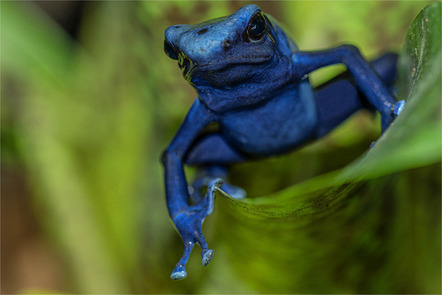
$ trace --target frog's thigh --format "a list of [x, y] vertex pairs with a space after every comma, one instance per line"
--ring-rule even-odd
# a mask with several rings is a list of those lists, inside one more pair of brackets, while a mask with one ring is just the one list
[[211, 133], [201, 138], [195, 143], [187, 154], [185, 160], [185, 164], [193, 166], [208, 165], [215, 165], [224, 166], [236, 163], [245, 161], [247, 157], [239, 151], [228, 142], [224, 139], [220, 133]]
[[315, 100], [318, 118], [317, 133], [317, 137], [321, 137], [325, 135], [349, 117], [355, 112], [363, 107], [363, 104], [355, 87], [348, 80], [341, 80], [329, 85], [322, 89], [315, 91]]

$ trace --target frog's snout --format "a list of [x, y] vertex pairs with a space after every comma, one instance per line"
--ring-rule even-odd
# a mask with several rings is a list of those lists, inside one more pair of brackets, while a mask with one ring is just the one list
[[182, 34], [183, 34], [189, 30], [191, 26], [189, 25], [176, 25], [168, 27], [165, 31], [165, 35], [164, 48], [165, 53], [171, 58], [178, 61], [178, 57], [181, 52], [177, 46], [178, 40]]
[[166, 54], [166, 55], [175, 60], [178, 60], [178, 52], [172, 44], [166, 39], [165, 41], [164, 39], [164, 51]]

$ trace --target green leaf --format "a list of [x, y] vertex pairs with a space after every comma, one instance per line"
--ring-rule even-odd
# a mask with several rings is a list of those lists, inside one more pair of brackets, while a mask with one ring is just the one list
[[[14, 96], [18, 106], [14, 113], [20, 153], [29, 175], [37, 214], [50, 238], [56, 241], [55, 247], [69, 266], [69, 277], [73, 284], [73, 291], [83, 293], [130, 293], [141, 280], [139, 274], [140, 240], [139, 227], [133, 213], [140, 207], [136, 192], [138, 178], [145, 153], [150, 154], [145, 146], [151, 115], [144, 101], [152, 98], [139, 91], [145, 83], [141, 74], [140, 57], [135, 51], [144, 37], [144, 33], [131, 28], [128, 11], [135, 11], [135, 6], [122, 6], [114, 2], [104, 2], [94, 15], [92, 29], [101, 46], [97, 51], [99, 57], [92, 59], [92, 53], [72, 45], [66, 34], [33, 3], [6, 2], [2, 7], [4, 15], [3, 42], [5, 66], [13, 86], [19, 83], [20, 92]], [[126, 42], [117, 42], [123, 35]], [[6, 100], [11, 105], [12, 98]]]
[[[440, 91], [441, 87], [441, 38], [440, 3], [434, 3], [421, 12], [410, 27], [399, 61], [398, 98], [408, 100], [404, 111], [377, 141], [374, 147], [366, 151], [356, 160], [343, 168], [309, 179], [273, 194], [261, 197], [236, 200], [220, 191], [217, 195], [220, 211], [217, 216], [217, 226], [223, 231], [217, 236], [217, 240], [224, 245], [229, 267], [225, 263], [213, 270], [220, 281], [224, 276], [223, 267], [235, 272], [245, 286], [256, 292], [287, 293], [375, 293], [439, 293], [441, 284], [440, 254], [441, 250], [440, 211], [441, 111]], [[250, 170], [247, 176], [251, 186], [265, 186], [266, 179], [255, 177]], [[293, 170], [302, 170], [306, 167], [296, 167], [296, 163], [284, 163], [288, 166], [293, 164]]]

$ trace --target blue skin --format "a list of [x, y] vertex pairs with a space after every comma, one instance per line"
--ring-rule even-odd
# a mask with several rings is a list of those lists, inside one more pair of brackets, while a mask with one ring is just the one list
[[[165, 51], [168, 56], [177, 60], [185, 78], [198, 92], [198, 96], [173, 140], [163, 154], [167, 202], [169, 213], [184, 243], [184, 253], [171, 275], [171, 279], [182, 279], [187, 276], [185, 266], [195, 243], [200, 244], [203, 266], [208, 265], [215, 251], [209, 249], [202, 233], [202, 222], [213, 210], [214, 192], [222, 186], [224, 191], [238, 197], [244, 197], [244, 191], [224, 182], [228, 165], [251, 159], [285, 153], [309, 141], [322, 137], [360, 108], [376, 109], [381, 113], [382, 129], [386, 129], [403, 108], [405, 101], [396, 102], [388, 89], [395, 77], [396, 55], [388, 54], [369, 64], [364, 60], [356, 47], [344, 44], [335, 48], [311, 52], [299, 51], [295, 44], [269, 15], [264, 15], [256, 5], [246, 5], [230, 16], [215, 19], [195, 25], [178, 25], [169, 27], [165, 32]], [[314, 90], [309, 83], [308, 74], [320, 68], [339, 63], [344, 64], [349, 71]], [[200, 167], [199, 174], [191, 187], [187, 184], [183, 168], [184, 164]], [[209, 124], [217, 122], [219, 128], [215, 130], [206, 128]], [[208, 188], [205, 196], [200, 192], [204, 186]]]

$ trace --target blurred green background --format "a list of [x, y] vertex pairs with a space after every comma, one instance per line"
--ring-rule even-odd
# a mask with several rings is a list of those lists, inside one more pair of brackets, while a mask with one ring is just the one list
[[[331, 212], [348, 212], [329, 216], [325, 230], [323, 220], [302, 218], [293, 223], [285, 219], [257, 217], [218, 201], [219, 208], [207, 221], [204, 229], [209, 245], [216, 253], [211, 265], [202, 268], [198, 249], [192, 255], [188, 268], [189, 277], [183, 281], [170, 281], [169, 276], [182, 251], [182, 244], [169, 219], [165, 202], [160, 155], [177, 130], [196, 94], [182, 77], [175, 61], [170, 60], [163, 52], [163, 33], [168, 26], [180, 23], [194, 23], [229, 14], [249, 2], [194, 1], [98, 2], [1, 2], [2, 102], [1, 118], [2, 214], [2, 293], [62, 292], [67, 293], [339, 293], [440, 293], [440, 160], [428, 161], [428, 167], [412, 169], [398, 175], [340, 189], [352, 191], [353, 197], [345, 199]], [[368, 59], [388, 50], [399, 52], [410, 24], [428, 1], [272, 1], [257, 3], [263, 10], [278, 19], [302, 49], [318, 49], [349, 42], [358, 46]], [[283, 157], [238, 165], [233, 172], [232, 182], [244, 187], [252, 198], [267, 195], [343, 167], [360, 156], [379, 135], [379, 119], [361, 111], [324, 139]], [[314, 74], [312, 80], [317, 85], [342, 71], [344, 67], [334, 66]], [[402, 203], [400, 196], [409, 193], [422, 201]], [[389, 222], [390, 213], [401, 207], [405, 208], [398, 219]], [[283, 265], [287, 259], [298, 265], [292, 269]], [[330, 249], [338, 249], [347, 255], [333, 256]], [[421, 235], [408, 235], [404, 227], [410, 228]], [[364, 234], [373, 224], [377, 234]], [[412, 264], [398, 263], [413, 255]], [[250, 230], [255, 230], [255, 238], [244, 241], [243, 236], [253, 237]], [[390, 227], [399, 227], [400, 231], [390, 231]], [[292, 237], [299, 234], [300, 244]], [[399, 264], [387, 263], [390, 258]], [[370, 196], [378, 196], [376, 203]]]

